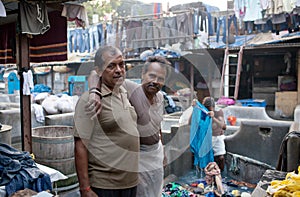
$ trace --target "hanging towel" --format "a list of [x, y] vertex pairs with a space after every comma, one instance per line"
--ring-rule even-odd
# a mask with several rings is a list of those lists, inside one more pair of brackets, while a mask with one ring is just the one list
[[31, 93], [31, 89], [33, 89], [34, 88], [33, 79], [32, 71], [30, 70], [26, 71], [28, 72], [23, 72], [23, 80], [24, 78], [23, 87], [23, 95], [30, 95]]
[[212, 145], [212, 119], [207, 114], [208, 111], [198, 100], [193, 108], [193, 110], [190, 131], [190, 144], [191, 152], [194, 153], [194, 166], [199, 166], [202, 170], [206, 167], [209, 162], [213, 162], [214, 160]]

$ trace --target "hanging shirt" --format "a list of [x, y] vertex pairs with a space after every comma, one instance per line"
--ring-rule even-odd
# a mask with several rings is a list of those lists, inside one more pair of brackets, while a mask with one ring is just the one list
[[46, 3], [40, 2], [30, 2], [22, 1], [20, 2], [21, 24], [21, 30], [23, 34], [29, 34], [36, 35], [43, 34], [49, 30], [50, 28], [50, 23], [49, 23], [47, 10]]
[[294, 7], [293, 4], [292, 0], [284, 0], [283, 3], [283, 11], [289, 13], [291, 13], [292, 12]]
[[258, 19], [262, 18], [260, 2], [259, 0], [246, 0], [246, 10], [245, 17], [244, 15], [243, 21], [254, 21]]

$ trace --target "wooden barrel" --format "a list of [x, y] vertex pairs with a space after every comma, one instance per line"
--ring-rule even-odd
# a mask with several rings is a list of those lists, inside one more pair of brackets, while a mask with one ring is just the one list
[[8, 125], [2, 125], [2, 127], [0, 131], [0, 142], [3, 143], [10, 145], [11, 145], [11, 132], [12, 126]]
[[[42, 164], [55, 169], [59, 171], [68, 177], [68, 179], [59, 181], [55, 184], [57, 187], [70, 188], [74, 188], [78, 182], [75, 166], [74, 153], [74, 136], [73, 138], [74, 127], [68, 126], [52, 125], [54, 126], [47, 126], [37, 127], [32, 129], [32, 150], [35, 157], [35, 161], [40, 164]], [[55, 187], [54, 190], [58, 190]]]

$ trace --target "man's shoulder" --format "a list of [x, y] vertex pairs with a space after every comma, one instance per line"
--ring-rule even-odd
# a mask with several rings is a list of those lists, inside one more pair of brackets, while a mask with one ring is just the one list
[[123, 83], [123, 86], [125, 89], [130, 88], [136, 88], [140, 86], [140, 84], [136, 84], [138, 83], [131, 81], [133, 80], [127, 79], [125, 79]]
[[127, 91], [129, 94], [130, 95], [138, 88], [141, 86], [141, 85], [134, 82], [128, 79], [125, 79], [122, 85], [122, 87], [124, 87]]
[[160, 90], [159, 93], [158, 91], [156, 95], [160, 102], [164, 100], [163, 94]]

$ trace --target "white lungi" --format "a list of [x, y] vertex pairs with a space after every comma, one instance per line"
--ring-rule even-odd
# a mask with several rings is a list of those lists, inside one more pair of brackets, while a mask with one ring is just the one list
[[214, 156], [224, 155], [226, 154], [225, 145], [224, 138], [225, 140], [225, 135], [221, 135], [219, 136], [212, 136], [212, 143], [214, 154]]
[[163, 160], [164, 156], [163, 151], [163, 146], [160, 140], [159, 143], [152, 145], [140, 145], [140, 151], [139, 174], [139, 182], [137, 188], [137, 197], [161, 197], [162, 193], [163, 183], [163, 176], [164, 172], [163, 167]]

